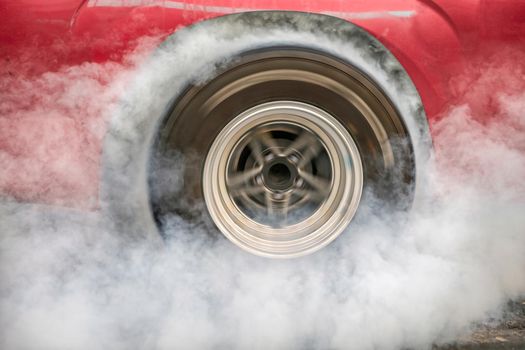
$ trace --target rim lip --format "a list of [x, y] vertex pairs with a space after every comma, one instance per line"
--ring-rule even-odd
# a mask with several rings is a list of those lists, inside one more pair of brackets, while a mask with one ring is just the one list
[[[213, 142], [207, 154], [202, 174], [202, 188], [207, 209], [213, 221], [226, 238], [242, 249], [256, 255], [275, 258], [287, 258], [303, 256], [314, 252], [326, 246], [340, 235], [352, 220], [360, 203], [363, 187], [363, 167], [359, 151], [355, 142], [344, 126], [334, 117], [322, 109], [303, 102], [281, 100], [259, 104], [239, 114], [223, 127]], [[328, 152], [331, 159], [331, 167], [339, 166], [341, 171], [332, 178], [332, 187], [327, 198], [314, 213], [301, 222], [282, 228], [275, 228], [256, 222], [239, 209], [229, 194], [226, 183], [228, 165], [236, 146], [252, 128], [271, 122], [287, 122], [286, 115], [295, 116], [294, 123], [301, 119], [308, 124], [300, 126], [312, 130], [317, 137], [323, 138], [322, 142], [332, 150]], [[260, 233], [255, 235], [245, 230], [248, 228]], [[241, 225], [246, 220], [251, 225]]]

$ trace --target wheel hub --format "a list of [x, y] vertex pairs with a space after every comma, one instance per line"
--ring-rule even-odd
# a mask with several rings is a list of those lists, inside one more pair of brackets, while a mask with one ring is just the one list
[[262, 176], [264, 183], [269, 190], [273, 192], [283, 192], [291, 189], [292, 187], [296, 183], [298, 174], [297, 165], [293, 163], [286, 157], [278, 157], [265, 164], [262, 171]]

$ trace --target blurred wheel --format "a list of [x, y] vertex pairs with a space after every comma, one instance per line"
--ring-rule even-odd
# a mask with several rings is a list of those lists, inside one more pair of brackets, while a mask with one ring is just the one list
[[[177, 191], [165, 187], [163, 179], [153, 175], [150, 182], [154, 212], [161, 229], [166, 217], [173, 214], [188, 215], [195, 204], [203, 202], [213, 222], [227, 238], [242, 248], [259, 255], [278, 257], [289, 257], [306, 254], [319, 249], [335, 239], [348, 225], [358, 209], [363, 190], [373, 191], [384, 202], [393, 200], [392, 194], [410, 192], [414, 167], [410, 142], [393, 146], [394, 140], [406, 140], [407, 132], [399, 115], [390, 101], [372, 81], [349, 63], [338, 60], [327, 53], [299, 47], [289, 48], [270, 47], [245, 53], [233, 64], [222, 68], [220, 74], [207, 83], [190, 87], [176, 103], [160, 129], [155, 152], [157, 159], [165, 159], [167, 154], [182, 153], [190, 165], [183, 175], [184, 188]], [[151, 174], [161, 174], [160, 169], [153, 169]], [[398, 171], [402, 178], [394, 177], [393, 171]], [[396, 204], [407, 204], [405, 199]]]
[[207, 208], [214, 222], [227, 238], [244, 249], [263, 255], [293, 256], [318, 249], [332, 240], [349, 224], [357, 209], [361, 195], [363, 172], [358, 149], [347, 130], [331, 115], [309, 104], [287, 101], [276, 101], [255, 106], [236, 117], [225, 126], [212, 144], [205, 161], [202, 177], [204, 196]]

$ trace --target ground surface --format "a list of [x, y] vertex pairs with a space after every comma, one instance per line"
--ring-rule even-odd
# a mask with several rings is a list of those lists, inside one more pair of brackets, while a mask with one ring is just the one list
[[505, 313], [503, 321], [498, 323], [488, 323], [479, 325], [478, 330], [473, 333], [469, 338], [461, 340], [462, 344], [443, 348], [448, 350], [462, 349], [466, 350], [483, 349], [489, 350], [496, 349], [525, 349], [525, 300], [521, 301], [509, 302], [508, 310]]

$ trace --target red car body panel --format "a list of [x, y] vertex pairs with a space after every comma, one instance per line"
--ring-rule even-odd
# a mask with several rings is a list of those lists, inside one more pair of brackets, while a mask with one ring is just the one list
[[[83, 0], [1, 0], [0, 15], [4, 19], [0, 25], [1, 57], [3, 61], [2, 75], [26, 78], [84, 62], [98, 62], [119, 61], [137, 38], [153, 34], [165, 36], [179, 28], [210, 18], [227, 14], [248, 11], [278, 10], [320, 13], [339, 17], [362, 27], [384, 44], [402, 64], [412, 79], [420, 95], [430, 122], [434, 120], [461, 95], [455, 77], [465, 72], [467, 66], [492, 48], [508, 45], [523, 45], [525, 36], [525, 2], [517, 0], [471, 0], [467, 1], [447, 0], [353, 0], [264, 0], [260, 1], [240, 0]], [[65, 148], [56, 150], [66, 152], [74, 148], [79, 156], [62, 166], [81, 169], [85, 173], [82, 181], [67, 183], [52, 179], [53, 171], [37, 173], [32, 176], [17, 176], [17, 168], [21, 164], [16, 164], [0, 178], [0, 192], [20, 200], [33, 200], [64, 203], [77, 206], [96, 206], [100, 158], [81, 159], [82, 149], [89, 149], [91, 153], [100, 154], [101, 140], [82, 135], [82, 128], [76, 128], [76, 134], [70, 136], [71, 144], [64, 140]], [[25, 127], [31, 125], [52, 132], [52, 121], [45, 118], [26, 117], [22, 114], [15, 120], [10, 112], [0, 116], [0, 150], [13, 158], [26, 156], [31, 160], [34, 140], [24, 138]], [[20, 143], [26, 144], [27, 154], [20, 154]], [[42, 142], [47, 142], [48, 138], [43, 137]]]

